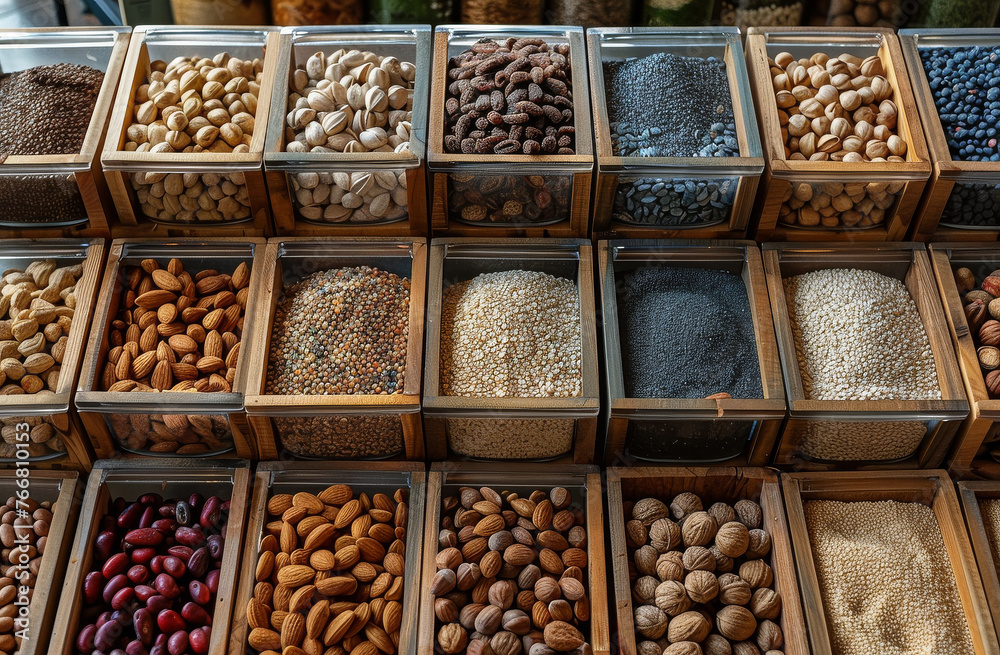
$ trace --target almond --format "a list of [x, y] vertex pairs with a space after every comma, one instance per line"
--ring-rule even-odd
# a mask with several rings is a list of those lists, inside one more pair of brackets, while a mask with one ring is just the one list
[[569, 544], [564, 536], [557, 532], [550, 530], [539, 532], [535, 537], [536, 543], [540, 546], [561, 552], [569, 548]]
[[189, 336], [185, 334], [176, 334], [169, 337], [168, 342], [170, 346], [177, 354], [182, 356], [188, 353], [197, 351], [198, 347], [197, 342]]
[[206, 356], [200, 358], [195, 366], [198, 371], [202, 373], [210, 373], [225, 367], [224, 361], [220, 357]]
[[177, 322], [173, 322], [168, 324], [159, 324], [157, 327], [157, 331], [161, 337], [167, 338], [176, 335], [185, 333], [186, 327], [184, 323]]
[[301, 612], [308, 609], [312, 604], [312, 600], [315, 595], [316, 589], [314, 584], [308, 584], [298, 588], [292, 595], [289, 601], [289, 611], [295, 613]]
[[323, 642], [327, 645], [332, 645], [340, 641], [344, 636], [353, 623], [354, 615], [352, 611], [345, 611], [336, 615], [327, 626], [323, 634]]
[[384, 547], [376, 540], [366, 537], [362, 537], [357, 540], [356, 545], [359, 549], [363, 560], [368, 562], [380, 564], [382, 563], [386, 553]]
[[170, 389], [173, 384], [173, 377], [170, 364], [166, 361], [158, 361], [152, 372], [150, 383], [153, 388], [163, 391]]
[[319, 500], [328, 505], [342, 506], [353, 498], [353, 491], [349, 486], [341, 484], [336, 484], [328, 487], [318, 494]]
[[156, 351], [150, 350], [143, 353], [133, 361], [132, 366], [136, 378], [143, 378], [151, 374], [157, 362]]
[[336, 557], [331, 551], [323, 549], [313, 552], [310, 556], [310, 566], [318, 572], [327, 571], [334, 569], [336, 562]]
[[228, 369], [235, 369], [237, 365], [240, 351], [240, 343], [236, 343], [228, 352], [225, 358], [225, 364]]
[[398, 577], [403, 575], [405, 571], [405, 561], [402, 555], [395, 553], [387, 553], [385, 556], [382, 564], [386, 571], [392, 575]]
[[259, 582], [263, 582], [268, 580], [273, 572], [275, 560], [274, 553], [269, 551], [265, 551], [260, 553], [257, 564], [255, 579]]
[[316, 515], [321, 514], [324, 509], [324, 503], [316, 496], [310, 493], [304, 492], [294, 494], [292, 502], [293, 506], [298, 506], [305, 507], [309, 515]]
[[514, 566], [525, 566], [531, 563], [535, 558], [535, 553], [532, 549], [525, 545], [517, 543], [510, 546], [504, 551], [503, 557], [504, 561]]
[[267, 650], [278, 651], [282, 650], [282, 640], [280, 635], [275, 631], [259, 627], [251, 630], [248, 638], [248, 642], [251, 647], [259, 651], [263, 651]]
[[208, 309], [201, 307], [196, 307], [187, 307], [180, 312], [180, 318], [184, 323], [191, 324], [199, 322], [209, 313]]
[[335, 538], [337, 531], [333, 524], [326, 522], [326, 519], [322, 517], [316, 517], [321, 519], [325, 522], [309, 532], [302, 547], [308, 550], [313, 550], [326, 546]]
[[545, 626], [544, 631], [544, 643], [550, 648], [557, 651], [570, 651], [583, 645], [584, 641], [582, 633], [570, 624], [562, 621], [552, 621]]
[[141, 351], [146, 352], [155, 351], [159, 343], [160, 337], [155, 325], [149, 325], [142, 333], [139, 340], [139, 347]]
[[537, 529], [541, 531], [547, 530], [552, 526], [553, 512], [552, 502], [547, 499], [538, 503], [531, 518], [532, 522]]
[[394, 601], [389, 601], [386, 605], [383, 614], [382, 624], [385, 630], [391, 634], [399, 630], [401, 625], [402, 615], [402, 606], [400, 602]]
[[179, 281], [176, 276], [165, 270], [158, 269], [151, 272], [152, 281], [158, 288], [166, 291], [179, 293], [183, 290], [183, 286]]
[[559, 556], [555, 551], [544, 547], [539, 553], [539, 564], [543, 571], [557, 575], [561, 574], [564, 570], [564, 565]]
[[536, 507], [535, 503], [528, 499], [516, 498], [517, 499], [510, 500], [509, 503], [513, 509], [519, 516], [530, 519], [532, 517]]
[[344, 504], [340, 511], [334, 524], [337, 529], [342, 529], [351, 524], [361, 511], [360, 503], [358, 499], [353, 499]]
[[161, 289], [154, 289], [135, 297], [135, 304], [144, 309], [156, 311], [163, 305], [177, 301], [177, 295], [169, 291]]
[[317, 592], [327, 597], [340, 596], [348, 596], [354, 594], [357, 590], [358, 580], [348, 574], [344, 576], [336, 576], [328, 578], [317, 583]]
[[207, 357], [216, 357], [221, 359], [224, 354], [222, 337], [218, 331], [212, 330], [207, 333], [202, 348], [203, 354]]
[[277, 578], [278, 583], [292, 588], [296, 588], [306, 584], [314, 578], [315, 572], [312, 568], [306, 565], [297, 565], [291, 564], [278, 571]]
[[[177, 380], [196, 380], [199, 376], [197, 367], [191, 364], [177, 363], [172, 364], [168, 364], [172, 374]], [[165, 361], [161, 361], [162, 364], [167, 364]]]
[[279, 539], [280, 548], [283, 553], [290, 553], [296, 548], [298, 539], [294, 525], [286, 521], [282, 526]]
[[206, 314], [202, 319], [202, 324], [206, 330], [217, 330], [224, 321], [226, 309], [215, 309]]
[[280, 635], [282, 648], [300, 645], [305, 637], [305, 618], [299, 614], [295, 613], [290, 613], [284, 619], [281, 626], [281, 631]]
[[234, 289], [239, 290], [249, 285], [250, 279], [250, 270], [248, 265], [243, 261], [235, 270], [232, 275], [231, 281]]
[[213, 275], [203, 278], [198, 281], [195, 286], [198, 295], [202, 296], [214, 294], [221, 290], [225, 289], [229, 285], [229, 280], [228, 276], [222, 275]]
[[566, 567], [577, 567], [581, 569], [586, 568], [588, 561], [587, 552], [579, 548], [570, 548], [562, 552], [561, 558]]
[[474, 529], [474, 534], [483, 537], [488, 537], [493, 534], [502, 530], [505, 528], [505, 522], [503, 516], [499, 514], [491, 514], [479, 520]]
[[383, 653], [395, 653], [395, 648], [393, 641], [383, 629], [371, 623], [367, 623], [364, 628], [365, 635], [370, 642]]
[[293, 496], [290, 494], [276, 494], [270, 498], [267, 505], [267, 512], [273, 516], [280, 516], [288, 509], [292, 507], [292, 502]]
[[346, 570], [352, 568], [361, 561], [361, 550], [354, 544], [337, 549], [335, 557], [335, 564], [334, 568], [338, 570]]
[[325, 600], [321, 600], [312, 606], [309, 610], [306, 620], [306, 634], [307, 638], [318, 638], [322, 635], [330, 616], [329, 601]]
[[132, 378], [132, 370], [131, 366], [132, 360], [132, 355], [128, 350], [124, 350], [119, 357], [115, 367], [115, 375], [118, 380], [123, 380]]
[[248, 625], [253, 629], [258, 628], [265, 628], [269, 625], [268, 620], [268, 609], [256, 598], [251, 598], [248, 604], [246, 613]]

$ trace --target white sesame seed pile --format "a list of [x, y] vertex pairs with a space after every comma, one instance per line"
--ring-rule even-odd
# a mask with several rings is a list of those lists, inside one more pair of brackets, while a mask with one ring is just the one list
[[927, 432], [927, 425], [919, 421], [886, 421], [870, 422], [848, 421], [801, 421], [803, 427], [798, 451], [807, 457], [822, 460], [853, 461], [881, 461], [901, 459], [910, 456], [919, 446]]
[[990, 545], [995, 567], [1000, 571], [1000, 499], [985, 499], [980, 501], [980, 509], [985, 529]]
[[575, 397], [581, 395], [582, 385], [581, 323], [578, 290], [573, 281], [534, 271], [517, 270], [483, 274], [469, 281], [458, 283], [445, 290], [442, 305], [441, 353], [441, 388], [443, 395], [474, 397]]
[[826, 269], [803, 274], [785, 280], [785, 291], [806, 398], [817, 400], [913, 400], [940, 399], [941, 395], [932, 351], [917, 308], [904, 284], [898, 280], [868, 270], [850, 269]]
[[476, 419], [454, 418], [447, 422], [449, 447], [458, 454], [481, 459], [524, 460], [529, 459], [546, 459], [567, 453], [572, 448], [575, 423], [573, 419]]
[[833, 649], [839, 655], [959, 655], [973, 652], [972, 642], [939, 526], [931, 508], [923, 504], [892, 501], [870, 502], [846, 502], [818, 500], [804, 502], [804, 509]]

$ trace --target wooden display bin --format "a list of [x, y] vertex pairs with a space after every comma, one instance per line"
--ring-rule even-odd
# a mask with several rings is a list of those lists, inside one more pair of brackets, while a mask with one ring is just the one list
[[[788, 244], [764, 244], [762, 253], [788, 401], [789, 413], [773, 464], [812, 470], [836, 468], [934, 468], [942, 463], [963, 419], [969, 415], [969, 405], [941, 308], [940, 299], [923, 245], [914, 243], [797, 245]], [[851, 268], [869, 270], [903, 281], [915, 302], [929, 340], [941, 392], [941, 400], [813, 400], [806, 398], [782, 280], [804, 273], [831, 268]], [[890, 441], [895, 445], [894, 449], [882, 449]]]
[[988, 243], [941, 243], [930, 246], [930, 258], [934, 271], [953, 345], [958, 355], [958, 365], [971, 408], [969, 416], [963, 421], [949, 458], [949, 468], [959, 474], [967, 473], [977, 456], [989, 459], [988, 447], [1000, 439], [1000, 399], [990, 399], [977, 355], [977, 342], [970, 331], [954, 276], [954, 271], [961, 267], [971, 268], [979, 281], [1000, 266], [1000, 246]]
[[[761, 28], [751, 27], [746, 40], [746, 58], [764, 144], [765, 168], [755, 208], [758, 220], [754, 237], [758, 241], [900, 241], [905, 238], [931, 169], [930, 160], [898, 40], [891, 30], [876, 28]], [[894, 89], [891, 98], [898, 110], [897, 132], [907, 143], [905, 162], [865, 163], [854, 164], [830, 161], [798, 161], [787, 159], [781, 133], [783, 112], [777, 108], [768, 59], [785, 50], [800, 59], [823, 51], [832, 57], [844, 52], [860, 57], [879, 55], [885, 70], [885, 77]], [[869, 194], [862, 202], [870, 199], [882, 213], [882, 221], [867, 227], [847, 227], [840, 219], [854, 208], [827, 218], [836, 225], [807, 227], [782, 221], [783, 208], [801, 184], [811, 185], [814, 191], [825, 185], [834, 185], [832, 192], [846, 185], [855, 185], [850, 190]], [[895, 195], [893, 204], [884, 208], [878, 203], [887, 203]]]
[[[111, 235], [117, 238], [230, 237], [265, 237], [272, 233], [268, 196], [264, 181], [263, 154], [279, 47], [278, 28], [140, 26], [134, 29], [118, 91], [118, 96], [105, 141], [101, 161], [118, 217], [111, 225]], [[160, 60], [168, 62], [177, 57], [201, 56], [210, 58], [223, 52], [245, 59], [263, 58], [264, 66], [255, 115], [255, 125], [248, 153], [143, 153], [126, 151], [127, 129], [134, 121], [136, 91], [147, 81], [151, 61]], [[251, 214], [246, 218], [228, 221], [211, 218], [195, 218], [185, 221], [151, 215], [143, 206], [137, 186], [149, 187], [149, 197], [155, 197], [156, 184], [163, 184], [166, 174], [202, 174], [199, 183], [207, 187], [221, 187], [226, 182], [245, 188]], [[176, 213], [185, 209], [179, 204]]]
[[[592, 230], [595, 238], [745, 238], [764, 162], [739, 30], [735, 27], [697, 28], [652, 28], [598, 28], [587, 31], [588, 62], [591, 73], [590, 87], [597, 155], [597, 180], [592, 212]], [[739, 144], [739, 157], [622, 157], [614, 155], [607, 106], [603, 62], [648, 56], [663, 52], [686, 57], [714, 57], [724, 62]], [[664, 225], [635, 216], [628, 209], [627, 193], [635, 185], [682, 185], [690, 182], [695, 190], [704, 187], [719, 196], [719, 214], [702, 219], [681, 217], [682, 224]], [[695, 193], [686, 189], [675, 193], [674, 197]], [[639, 203], [640, 194], [636, 194], [634, 202]]]
[[[577, 464], [591, 464], [595, 458], [595, 446], [600, 399], [593, 273], [592, 248], [588, 241], [571, 239], [434, 239], [430, 248], [423, 405], [427, 458], [431, 461], [450, 459], [504, 459], [496, 454], [463, 446], [464, 451], [455, 448], [454, 439], [480, 449], [483, 434], [506, 433], [505, 442], [510, 452], [508, 459], [556, 459]], [[475, 278], [478, 274], [508, 270], [538, 271], [575, 281], [579, 291], [582, 355], [582, 394], [576, 397], [525, 398], [501, 397], [471, 397], [444, 395], [441, 383], [441, 351], [442, 305], [445, 289], [454, 284]], [[530, 456], [516, 455], [531, 443], [557, 439], [566, 446], [561, 452]]]
[[77, 652], [76, 639], [86, 607], [82, 589], [86, 574], [101, 564], [94, 561], [94, 540], [101, 530], [102, 518], [118, 497], [132, 503], [145, 493], [154, 493], [166, 498], [185, 498], [196, 492], [207, 498], [214, 494], [225, 500], [231, 500], [225, 537], [220, 579], [212, 610], [211, 639], [207, 655], [225, 655], [229, 649], [229, 631], [248, 511], [247, 502], [250, 495], [250, 475], [249, 462], [244, 460], [216, 460], [205, 462], [177, 458], [153, 460], [103, 460], [96, 462], [87, 483], [78, 526], [72, 547], [53, 629], [53, 637], [47, 655], [73, 655]]
[[[194, 457], [218, 456], [235, 451], [238, 456], [246, 458], [257, 457], [257, 451], [252, 439], [243, 404], [247, 376], [255, 346], [250, 336], [254, 334], [254, 297], [262, 279], [264, 239], [246, 238], [209, 238], [169, 241], [153, 241], [118, 239], [112, 242], [105, 275], [95, 310], [95, 316], [76, 393], [76, 406], [98, 457], [111, 457], [120, 452], [134, 455], [177, 458], [177, 453], [152, 450], [159, 441], [190, 439], [191, 417], [202, 423], [210, 421], [213, 438], [223, 445], [214, 451], [195, 453]], [[249, 298], [244, 313], [239, 359], [231, 393], [174, 392], [103, 391], [102, 379], [110, 348], [109, 336], [120, 307], [126, 268], [134, 269], [146, 258], [155, 259], [164, 267], [171, 258], [177, 258], [192, 275], [203, 269], [216, 269], [230, 275], [242, 262], [250, 266]], [[165, 428], [163, 435], [140, 447], [128, 443], [129, 439], [159, 434], [157, 426]]]
[[[95, 239], [90, 241], [66, 239], [30, 240], [0, 240], [0, 266], [3, 270], [24, 269], [34, 261], [51, 260], [59, 267], [82, 265], [82, 274], [78, 277], [75, 289], [76, 305], [62, 360], [57, 388], [52, 393], [0, 395], [0, 422], [4, 427], [4, 437], [12, 436], [10, 441], [4, 441], [0, 467], [14, 467], [19, 460], [16, 446], [26, 446], [29, 454], [25, 461], [30, 461], [33, 469], [42, 468], [70, 469], [82, 472], [90, 471], [94, 457], [73, 403], [73, 398], [91, 322], [94, 303], [104, 267], [104, 239]], [[30, 430], [44, 423], [50, 424], [62, 445], [50, 448], [30, 440]], [[51, 351], [51, 343], [48, 339], [41, 353]]]
[[461, 487], [481, 488], [488, 485], [497, 491], [506, 490], [521, 494], [562, 486], [572, 494], [572, 507], [580, 509], [585, 515], [588, 559], [584, 583], [590, 604], [590, 619], [580, 630], [594, 655], [611, 655], [607, 586], [610, 579], [607, 575], [604, 542], [603, 501], [601, 477], [598, 467], [593, 466], [521, 464], [435, 463], [428, 474], [423, 559], [420, 587], [422, 591], [416, 655], [432, 655], [441, 651], [437, 644], [438, 623], [434, 611], [434, 596], [430, 592], [431, 583], [437, 570], [436, 556], [439, 551], [438, 537], [442, 515], [442, 500], [450, 496], [457, 496]]
[[[426, 236], [428, 231], [425, 161], [426, 153], [427, 100], [430, 86], [431, 52], [430, 26], [352, 26], [286, 27], [281, 30], [276, 82], [273, 86], [265, 156], [265, 167], [276, 235], [281, 236]], [[410, 95], [412, 118], [408, 153], [311, 153], [285, 152], [290, 78], [296, 69], [304, 67], [308, 59], [317, 52], [330, 54], [341, 49], [367, 51], [386, 57], [392, 57], [415, 64], [416, 76]], [[403, 176], [405, 183], [406, 212], [398, 217], [354, 219], [350, 216], [323, 217], [329, 209], [337, 210], [343, 206], [329, 201], [329, 193], [321, 203], [313, 200], [314, 188], [302, 187], [303, 198], [297, 194], [299, 176], [331, 176], [336, 173], [347, 173], [353, 182], [362, 174]], [[394, 194], [388, 208], [398, 208]], [[307, 216], [305, 212], [314, 212], [317, 216]]]
[[[484, 26], [440, 25], [435, 30], [427, 144], [431, 234], [437, 237], [535, 237], [581, 238], [588, 236], [594, 158], [584, 33], [581, 27], [553, 26]], [[550, 45], [569, 43], [575, 140], [575, 155], [459, 154], [444, 152], [446, 87], [452, 81], [447, 72], [450, 59], [466, 50], [482, 37], [501, 41], [510, 37], [543, 39]], [[506, 203], [544, 192], [551, 199], [532, 222], [494, 222], [489, 216], [490, 211], [499, 211]], [[503, 185], [510, 189], [492, 192], [485, 205], [464, 201], [469, 194], [480, 195]], [[473, 213], [481, 214], [483, 219], [469, 219]]]
[[[424, 443], [420, 409], [420, 392], [427, 262], [425, 240], [386, 237], [325, 239], [300, 237], [270, 239], [262, 263], [262, 281], [257, 294], [253, 341], [256, 345], [250, 360], [245, 405], [261, 460], [282, 457], [373, 459], [393, 457], [421, 461], [424, 457]], [[272, 395], [266, 393], [266, 387], [272, 330], [276, 308], [285, 287], [299, 281], [314, 272], [349, 266], [369, 266], [410, 279], [410, 305], [406, 368], [402, 394]], [[369, 450], [351, 444], [357, 435], [369, 435], [372, 441]]]
[[[608, 465], [619, 465], [624, 462], [701, 463], [760, 466], [769, 463], [786, 411], [784, 389], [763, 267], [758, 246], [750, 241], [684, 241], [617, 240], [599, 242], [598, 261], [603, 312], [605, 372], [609, 405], [604, 462]], [[622, 352], [617, 293], [622, 283], [620, 277], [630, 271], [664, 266], [727, 271], [741, 276], [746, 288], [756, 343], [763, 397], [758, 399], [719, 399], [637, 398], [628, 396]], [[637, 438], [650, 444], [672, 442], [675, 452], [670, 456], [642, 452], [635, 444]], [[678, 371], [675, 375], [697, 376], [698, 371]]]
[[[14, 471], [0, 471], [0, 503], [26, 489], [18, 483], [28, 478], [30, 484], [28, 490], [30, 498], [38, 502], [53, 502], [52, 515], [38, 574], [35, 579], [27, 617], [29, 638], [23, 640], [17, 652], [21, 655], [43, 655], [47, 649], [59, 600], [60, 584], [64, 574], [80, 507], [80, 501], [78, 473], [74, 471], [50, 471], [32, 469], [27, 478], [16, 475]], [[15, 625], [9, 632], [20, 630], [20, 626]]]
[[1000, 634], [1000, 584], [994, 551], [1000, 544], [991, 544], [980, 505], [980, 501], [1000, 498], [1000, 483], [989, 481], [959, 481], [957, 485], [958, 498], [961, 504], [973, 552], [991, 616], [993, 628]]
[[[911, 239], [919, 241], [966, 241], [975, 240], [996, 241], [1000, 236], [1000, 162], [965, 161], [953, 159], [942, 127], [934, 98], [931, 92], [920, 55], [922, 49], [981, 45], [988, 48], [1000, 45], [1000, 29], [909, 29], [900, 31], [899, 37], [932, 160], [933, 168], [921, 203], [914, 218]], [[970, 206], [952, 202], [953, 193], [963, 188], [985, 191], [990, 194], [996, 216], [982, 225], [972, 225], [979, 216], [962, 216], [964, 208], [968, 214], [976, 215], [984, 209], [983, 205]]]
[[771, 537], [771, 552], [766, 558], [774, 573], [774, 590], [781, 596], [781, 615], [778, 622], [784, 638], [782, 652], [788, 655], [808, 655], [809, 649], [791, 544], [777, 474], [767, 469], [722, 467], [708, 468], [613, 468], [607, 470], [608, 524], [613, 572], [614, 604], [617, 622], [618, 652], [622, 655], [637, 655], [637, 640], [634, 624], [634, 606], [630, 571], [634, 571], [625, 534], [625, 524], [632, 516], [624, 514], [624, 502], [632, 503], [650, 496], [669, 504], [674, 496], [684, 492], [695, 493], [700, 497], [705, 508], [716, 502], [734, 503], [743, 499], [753, 500], [761, 506], [763, 520], [762, 527]]
[[279, 493], [295, 494], [301, 492], [317, 494], [331, 485], [342, 484], [349, 485], [356, 495], [382, 493], [392, 498], [397, 489], [408, 489], [407, 522], [405, 540], [405, 555], [403, 613], [397, 649], [399, 653], [416, 653], [417, 621], [420, 610], [420, 572], [424, 533], [426, 478], [423, 464], [374, 462], [364, 463], [348, 463], [262, 462], [257, 465], [250, 504], [249, 523], [230, 630], [228, 655], [247, 655], [256, 651], [248, 646], [247, 639], [250, 630], [246, 615], [247, 604], [254, 595], [256, 568], [260, 553], [260, 542], [265, 533], [268, 498]]
[[861, 502], [893, 501], [924, 504], [931, 507], [939, 525], [976, 654], [997, 654], [1000, 649], [991, 619], [983, 584], [976, 567], [969, 539], [961, 520], [961, 511], [952, 481], [944, 470], [884, 471], [875, 477], [869, 472], [804, 473], [782, 474], [781, 481], [790, 535], [797, 569], [811, 652], [815, 655], [832, 655], [835, 651], [831, 639], [803, 505], [810, 500]]
[[[0, 164], [0, 238], [31, 238], [66, 237], [79, 239], [110, 236], [109, 223], [113, 215], [113, 206], [100, 164], [99, 152], [104, 133], [108, 125], [129, 41], [131, 27], [95, 27], [73, 28], [47, 28], [0, 30], [0, 74], [7, 74], [37, 66], [65, 63], [86, 66], [104, 71], [104, 77], [85, 136], [79, 153], [59, 155], [8, 155]], [[47, 200], [64, 205], [60, 215], [55, 215], [43, 203]], [[25, 216], [23, 212], [37, 210], [38, 216]]]

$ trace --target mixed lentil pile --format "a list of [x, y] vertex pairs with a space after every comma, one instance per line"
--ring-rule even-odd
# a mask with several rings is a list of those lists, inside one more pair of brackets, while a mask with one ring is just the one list
[[869, 502], [849, 502], [814, 500], [803, 504], [833, 650], [840, 655], [913, 655], [929, 653], [972, 654], [974, 649], [941, 531], [932, 509], [924, 504], [893, 501]]

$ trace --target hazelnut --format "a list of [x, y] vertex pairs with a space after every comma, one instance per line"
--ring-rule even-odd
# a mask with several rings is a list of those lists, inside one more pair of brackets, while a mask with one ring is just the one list
[[761, 619], [777, 619], [781, 609], [781, 600], [780, 595], [775, 591], [766, 587], [755, 590], [749, 604], [749, 608], [756, 618]]
[[450, 623], [456, 621], [458, 616], [458, 612], [456, 604], [449, 599], [445, 598], [436, 598], [434, 605], [435, 615], [442, 623]]
[[989, 371], [985, 377], [985, 384], [990, 398], [1000, 398], [1000, 370]]
[[715, 546], [725, 555], [732, 558], [740, 557], [745, 553], [749, 544], [749, 532], [746, 526], [736, 521], [732, 521], [721, 526], [718, 530], [715, 536]]
[[757, 632], [756, 641], [759, 648], [763, 651], [777, 650], [783, 646], [783, 637], [781, 629], [777, 624], [770, 620], [765, 620], [760, 623]]
[[668, 580], [656, 587], [655, 596], [655, 605], [666, 614], [670, 616], [676, 616], [690, 609], [691, 605], [691, 600], [687, 592], [686, 586], [678, 581], [672, 580]]
[[683, 492], [675, 497], [671, 503], [669, 509], [675, 519], [681, 519], [695, 512], [699, 512], [703, 510], [703, 506], [701, 500], [696, 494], [689, 492]]
[[717, 596], [719, 589], [718, 581], [714, 573], [702, 570], [690, 572], [684, 579], [684, 586], [690, 599], [697, 603], [708, 603]]
[[457, 573], [457, 581], [456, 585], [459, 590], [467, 591], [476, 586], [482, 576], [480, 568], [476, 563], [463, 563], [459, 565]]
[[636, 629], [644, 636], [650, 639], [658, 639], [663, 636], [667, 629], [668, 621], [666, 614], [656, 606], [645, 605], [636, 608], [634, 615]]
[[685, 546], [704, 546], [711, 543], [718, 529], [718, 526], [714, 518], [706, 512], [699, 510], [687, 515], [681, 528], [683, 542]]
[[716, 567], [716, 562], [710, 551], [706, 548], [702, 546], [693, 546], [686, 549], [683, 555], [682, 561], [685, 570], [690, 571], [699, 570], [714, 571]]
[[711, 623], [702, 613], [695, 611], [687, 611], [671, 619], [667, 631], [667, 638], [672, 643], [687, 641], [701, 642], [706, 638], [711, 630]]
[[677, 524], [671, 520], [666, 518], [662, 518], [656, 520], [653, 524], [649, 526], [648, 536], [650, 543], [658, 552], [663, 553], [674, 549], [681, 543], [681, 530]]
[[761, 527], [762, 519], [762, 512], [761, 508], [756, 502], [744, 499], [737, 502], [734, 507], [738, 520], [751, 530]]
[[743, 641], [752, 637], [757, 628], [757, 621], [747, 608], [737, 605], [728, 605], [719, 610], [715, 617], [716, 627], [721, 635], [732, 641]]

